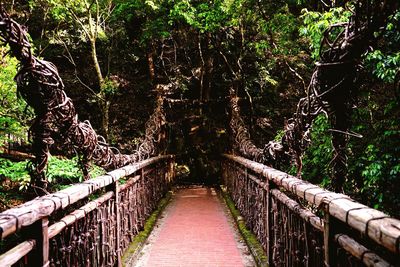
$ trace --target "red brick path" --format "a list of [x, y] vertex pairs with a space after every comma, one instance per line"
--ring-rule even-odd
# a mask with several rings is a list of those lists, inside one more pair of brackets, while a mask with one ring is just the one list
[[183, 266], [193, 267], [197, 266], [202, 267], [208, 266], [217, 267], [227, 266], [226, 267], [244, 266], [241, 255], [237, 246], [237, 242], [234, 238], [234, 233], [229, 223], [224, 207], [216, 195], [213, 189], [199, 187], [179, 190], [167, 209], [165, 220], [159, 233], [150, 248], [148, 257], [145, 266], [154, 267], [174, 267]]

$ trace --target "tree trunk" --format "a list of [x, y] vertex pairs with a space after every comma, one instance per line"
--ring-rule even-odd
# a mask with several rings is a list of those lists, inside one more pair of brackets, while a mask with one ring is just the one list
[[152, 44], [150, 44], [147, 53], [147, 58], [149, 74], [149, 77], [152, 83], [154, 83], [155, 76], [155, 72], [154, 59], [153, 60], [154, 53], [152, 48]]
[[[201, 35], [199, 31], [197, 40], [198, 44], [198, 48], [201, 61], [200, 71], [200, 81], [199, 96], [199, 100], [202, 101], [203, 101], [203, 96], [204, 90], [203, 92], [204, 84], [205, 67], [205, 63], [203, 55], [201, 40]], [[201, 111], [201, 108], [200, 109]]]
[[110, 101], [106, 100], [103, 100], [105, 101], [101, 103], [102, 121], [102, 125], [101, 123], [102, 128], [103, 136], [106, 140], [108, 140], [109, 134], [109, 117], [110, 103], [111, 105]]
[[97, 79], [100, 89], [100, 93], [98, 94], [99, 98], [101, 98], [99, 101], [99, 105], [102, 113], [101, 116], [101, 132], [103, 133], [103, 137], [107, 140], [108, 139], [109, 127], [109, 112], [110, 102], [111, 101], [107, 100], [107, 97], [102, 90], [103, 90], [104, 80], [98, 60], [96, 48], [96, 41], [93, 37], [90, 41], [91, 47], [91, 54], [96, 73]]
[[103, 77], [100, 66], [98, 61], [96, 49], [96, 41], [94, 38], [90, 40], [91, 48], [91, 54], [92, 58], [96, 73], [97, 79], [100, 87], [100, 89], [102, 85], [104, 80]]
[[206, 101], [210, 99], [211, 87], [212, 76], [213, 68], [213, 58], [211, 54], [210, 47], [210, 34], [207, 34], [206, 43], [206, 48], [204, 52], [205, 64], [205, 73], [203, 83], [203, 100], [207, 100]]
[[[334, 150], [333, 153], [334, 153], [333, 158], [331, 163], [332, 177], [332, 189], [336, 192], [340, 193], [344, 192], [344, 185], [347, 179], [348, 168], [347, 164], [348, 164], [347, 148], [348, 140], [348, 136], [346, 133], [350, 127], [350, 117], [351, 111], [348, 107], [347, 103], [343, 103], [343, 105], [339, 105], [335, 107], [335, 112], [330, 117], [330, 123], [332, 127], [335, 131], [332, 132], [332, 146]], [[348, 99], [350, 98], [348, 95]]]

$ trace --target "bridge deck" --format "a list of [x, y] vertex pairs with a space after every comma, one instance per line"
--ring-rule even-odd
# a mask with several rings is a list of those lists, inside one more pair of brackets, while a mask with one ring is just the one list
[[201, 187], [194, 187], [178, 190], [170, 203], [164, 212], [161, 219], [156, 226], [140, 256], [131, 266], [149, 266], [153, 267], [162, 266], [227, 266], [231, 267], [238, 266], [254, 266], [253, 261], [246, 248], [240, 238], [225, 205], [217, 195], [214, 189]]

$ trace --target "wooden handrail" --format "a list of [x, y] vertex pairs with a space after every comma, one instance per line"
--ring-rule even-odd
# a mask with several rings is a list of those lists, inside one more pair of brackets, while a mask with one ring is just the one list
[[16, 255], [25, 255], [32, 251], [36, 245], [36, 241], [32, 239], [29, 239], [17, 245], [16, 246], [0, 256], [0, 266], [10, 266], [18, 262], [20, 258], [17, 256], [16, 258]]
[[[0, 214], [0, 229], [1, 239], [21, 230], [22, 241], [0, 256], [0, 266], [8, 266], [18, 262], [25, 266], [48, 266], [52, 261], [67, 266], [72, 261], [78, 260], [80, 266], [85, 266], [85, 260], [81, 260], [90, 255], [96, 259], [97, 264], [121, 266], [122, 262], [122, 254], [126, 249], [132, 237], [139, 229], [174, 180], [174, 155], [164, 155], [141, 161], [110, 172], [106, 174], [72, 186], [68, 188], [46, 196], [40, 197]], [[88, 200], [86, 204], [80, 207], [73, 206], [73, 211], [68, 214], [57, 212], [80, 200]], [[93, 195], [94, 199], [89, 202], [88, 197], [99, 189], [106, 189], [98, 195]], [[118, 179], [130, 176], [124, 185], [118, 184]], [[101, 255], [98, 249], [88, 249], [89, 246], [101, 248]], [[136, 205], [136, 201], [144, 201], [140, 205]], [[14, 245], [14, 241], [10, 239], [9, 245]], [[60, 215], [64, 215], [62, 219], [57, 219]], [[72, 232], [75, 239], [70, 239]], [[72, 256], [71, 249], [75, 250]], [[53, 222], [49, 226], [49, 221]], [[97, 231], [101, 230], [101, 234]]]
[[121, 178], [128, 176], [145, 167], [153, 164], [162, 160], [174, 158], [172, 155], [161, 155], [163, 156], [158, 156], [111, 171], [106, 174], [89, 180], [82, 183], [75, 184], [70, 187], [52, 194], [37, 198], [23, 204], [15, 208], [10, 209], [0, 213], [0, 240], [16, 232], [23, 227], [31, 225], [42, 218], [47, 217], [59, 209], [63, 209], [76, 202], [85, 198], [95, 191], [105, 187], [115, 182]]
[[393, 218], [382, 212], [369, 207], [357, 202], [346, 195], [332, 192], [319, 187], [306, 181], [302, 180], [283, 172], [267, 166], [247, 159], [239, 156], [224, 154], [223, 157], [240, 164], [256, 173], [261, 175], [274, 183], [278, 186], [317, 206], [326, 205], [326, 211], [331, 215], [363, 234], [364, 234], [376, 242], [394, 253], [400, 253], [400, 220]]
[[224, 154], [222, 158], [222, 177], [226, 187], [246, 222], [262, 244], [268, 257], [269, 265], [290, 266], [295, 262], [307, 265], [330, 266], [336, 266], [350, 261], [359, 261], [368, 266], [397, 266], [400, 255], [400, 220], [391, 217], [380, 211], [368, 207], [355, 201], [348, 196], [328, 191], [318, 186], [262, 164], [239, 156]]

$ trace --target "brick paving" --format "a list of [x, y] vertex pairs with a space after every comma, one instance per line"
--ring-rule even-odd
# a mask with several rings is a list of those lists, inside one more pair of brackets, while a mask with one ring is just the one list
[[207, 266], [218, 267], [250, 266], [254, 264], [249, 263], [249, 256], [243, 255], [243, 249], [239, 249], [240, 245], [235, 238], [236, 233], [229, 221], [225, 206], [218, 197], [213, 189], [202, 187], [189, 188], [182, 189], [178, 191], [164, 213], [164, 217], [161, 224], [156, 232], [158, 232], [153, 238], [139, 261], [131, 266], [166, 267], [178, 267], [180, 266], [201, 267]]

